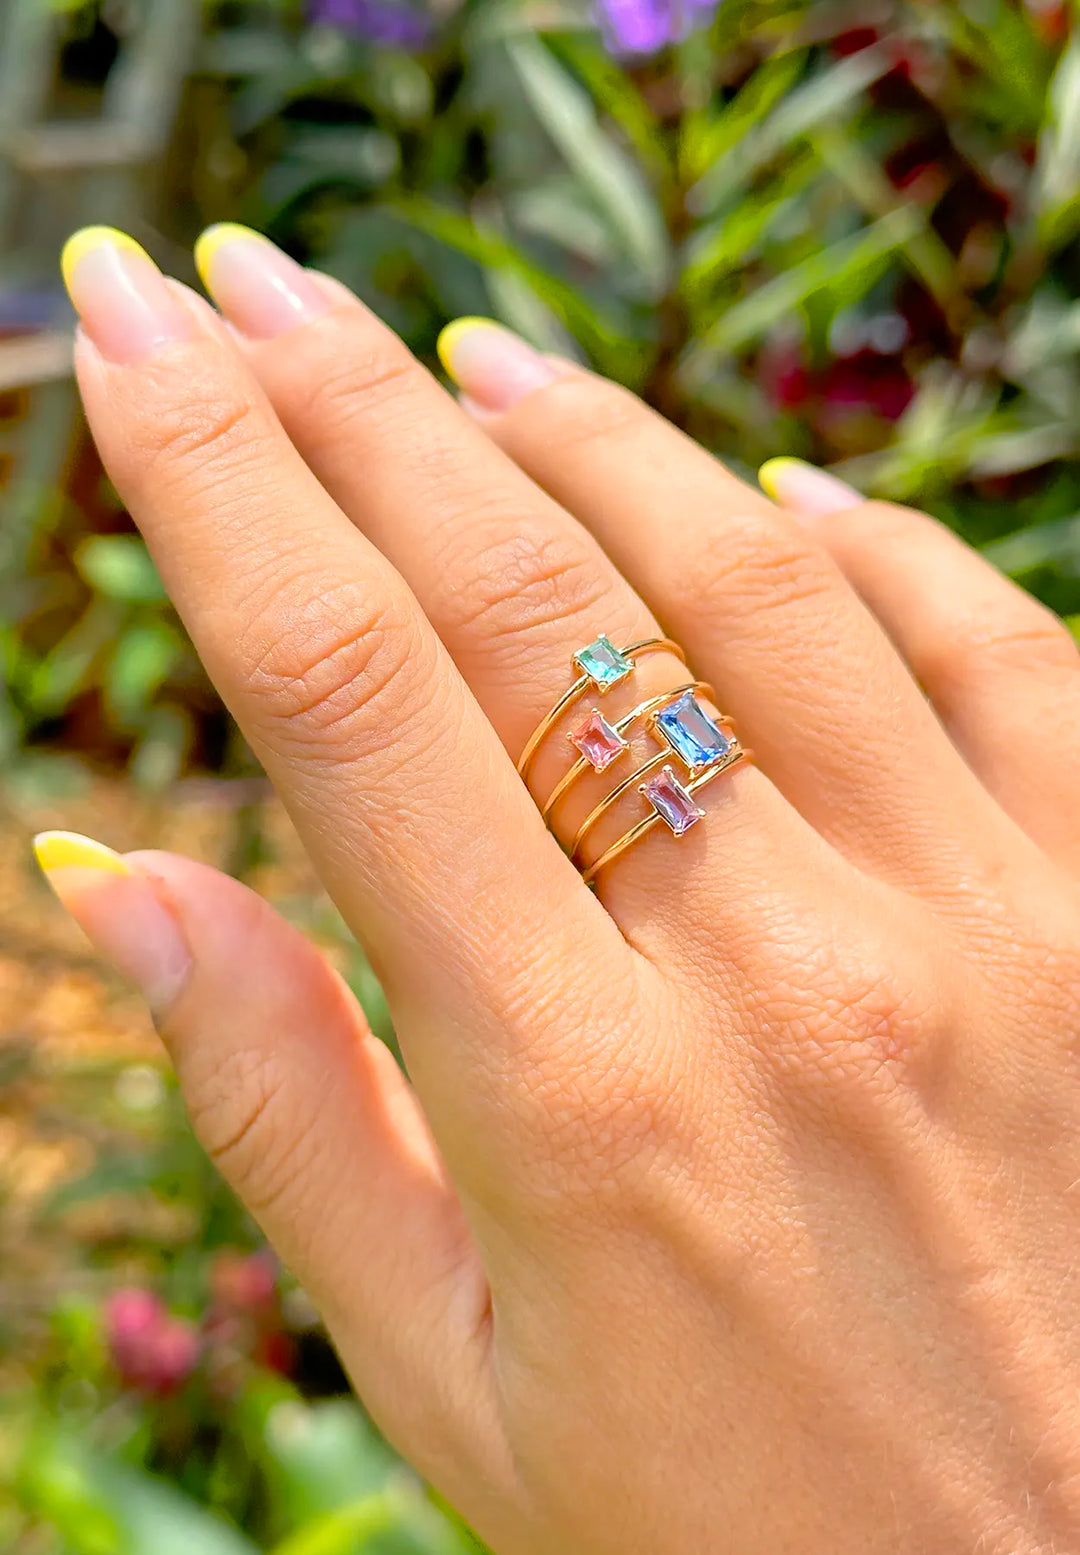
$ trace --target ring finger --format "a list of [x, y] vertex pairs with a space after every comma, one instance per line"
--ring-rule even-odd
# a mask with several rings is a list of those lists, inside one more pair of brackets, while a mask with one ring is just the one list
[[504, 365], [527, 355], [524, 344], [501, 329], [477, 321], [451, 342], [449, 366], [470, 399], [480, 402], [484, 428], [539, 484], [577, 515], [687, 646], [704, 673], [718, 682], [776, 784], [818, 830], [869, 871], [948, 903], [967, 872], [973, 826], [985, 844], [997, 834], [1004, 848], [1013, 832], [997, 805], [959, 757], [891, 643], [828, 554], [803, 525], [739, 481], [700, 447], [619, 387], [565, 364], [524, 396], [522, 367], [509, 376]]
[[[519, 758], [535, 726], [568, 685], [571, 655], [603, 631], [619, 645], [661, 636], [653, 617], [592, 536], [495, 446], [387, 329], [345, 289], [301, 269], [264, 239], [241, 228], [223, 227], [205, 234], [196, 253], [206, 286], [244, 343], [246, 354], [292, 440], [330, 494], [406, 577], [513, 757]], [[703, 829], [680, 843], [680, 870], [671, 870], [668, 851], [649, 842], [601, 879], [605, 899], [634, 943], [644, 944], [657, 920], [656, 902], [676, 898], [683, 925], [693, 902], [685, 867], [706, 852]], [[776, 854], [822, 845], [759, 774], [747, 772], [735, 778], [741, 803], [726, 810], [728, 832], [739, 832], [744, 867], [761, 877], [761, 850], [769, 853], [768, 877], [776, 875]], [[639, 673], [604, 699], [603, 713], [616, 722], [643, 701], [692, 678], [679, 661], [659, 653], [642, 660]], [[598, 802], [646, 754], [640, 744], [603, 778], [586, 772], [554, 813], [552, 821], [564, 842], [571, 841]], [[543, 806], [575, 754], [565, 737], [589, 703], [584, 699], [542, 744], [527, 773], [534, 795]], [[582, 846], [582, 860], [594, 859], [630, 825], [643, 804], [631, 785], [621, 802], [599, 821]], [[714, 862], [699, 875], [703, 919], [715, 933], [719, 891], [738, 892], [729, 861], [722, 878]]]

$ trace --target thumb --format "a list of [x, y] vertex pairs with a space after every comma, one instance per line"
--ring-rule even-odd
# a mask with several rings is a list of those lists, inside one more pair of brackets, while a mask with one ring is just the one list
[[75, 833], [48, 832], [34, 840], [38, 861], [57, 894], [100, 952], [144, 992], [175, 1064], [194, 1127], [203, 1145], [318, 1303], [363, 1397], [384, 1429], [449, 1494], [445, 1459], [459, 1455], [479, 1429], [478, 1384], [486, 1375], [485, 1322], [488, 1288], [461, 1213], [412, 1091], [385, 1046], [372, 1035], [351, 992], [310, 943], [248, 888], [210, 867], [164, 852], [122, 855]]

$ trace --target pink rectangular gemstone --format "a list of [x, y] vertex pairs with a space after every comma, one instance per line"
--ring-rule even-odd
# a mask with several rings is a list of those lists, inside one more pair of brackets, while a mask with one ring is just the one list
[[569, 736], [571, 741], [596, 772], [603, 772], [627, 747], [627, 742], [598, 711], [593, 710], [583, 724]]
[[693, 797], [677, 779], [671, 767], [665, 765], [658, 774], [640, 786], [640, 790], [652, 806], [676, 836], [681, 836], [706, 814], [695, 802]]

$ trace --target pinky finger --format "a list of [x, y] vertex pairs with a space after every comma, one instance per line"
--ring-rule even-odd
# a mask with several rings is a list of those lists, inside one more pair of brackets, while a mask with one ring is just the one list
[[1080, 758], [1080, 654], [1070, 632], [1054, 614], [1006, 578], [938, 522], [916, 511], [865, 500], [829, 475], [799, 461], [783, 459], [764, 465], [760, 478], [768, 493], [801, 518], [830, 552], [905, 657], [967, 761], [1006, 810], [1046, 850], [1075, 868], [1080, 862], [1080, 811], [1076, 804], [1076, 774]]
[[452, 1499], [457, 1489], [456, 1459], [471, 1481], [479, 1461], [489, 1467], [483, 1440], [491, 1415], [485, 1408], [487, 1286], [476, 1253], [414, 1096], [387, 1049], [372, 1035], [349, 989], [307, 940], [247, 887], [208, 867], [166, 852], [119, 854], [75, 834], [51, 832], [35, 839], [37, 858], [57, 894], [102, 954], [144, 992], [175, 1064], [194, 1128], [205, 1148], [318, 1304], [367, 1406], [394, 1441]]

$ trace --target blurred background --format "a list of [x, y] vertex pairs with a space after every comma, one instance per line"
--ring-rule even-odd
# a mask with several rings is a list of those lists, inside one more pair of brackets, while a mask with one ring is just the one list
[[316, 938], [358, 991], [378, 1032], [394, 1043], [377, 983], [317, 885], [248, 751], [223, 713], [88, 442], [70, 378], [71, 321], [56, 268], [63, 237], [85, 221], [126, 226], [168, 271], [194, 283], [190, 242], [211, 220], [243, 220], [354, 287], [426, 360], [449, 317], [483, 312], [628, 384], [741, 472], [785, 452], [823, 463], [869, 493], [926, 506], [1076, 625], [1080, 620], [1080, 37], [1077, 6], [1054, 0], [516, 0], [0, 0], [0, 1244], [0, 1549], [23, 1555], [465, 1555], [481, 1546], [385, 1446], [348, 1388], [304, 1291], [276, 1263], [188, 1134], [171, 1077], [139, 1003], [100, 970], [29, 864], [28, 834], [46, 825], [82, 829], [120, 848], [161, 845], [203, 857], [250, 881]]

